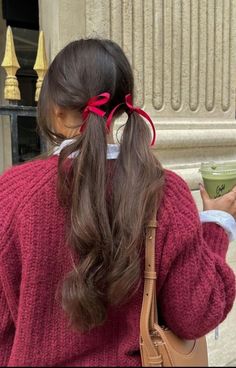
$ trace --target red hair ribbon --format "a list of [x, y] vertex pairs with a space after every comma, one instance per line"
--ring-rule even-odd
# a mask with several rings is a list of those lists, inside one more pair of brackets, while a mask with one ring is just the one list
[[[153, 133], [153, 138], [151, 144], [152, 145], [154, 145], [156, 138], [156, 132], [154, 124], [149, 115], [139, 107], [134, 107], [132, 104], [132, 98], [131, 94], [127, 94], [125, 97], [125, 103], [131, 112], [135, 111], [136, 112], [140, 115], [147, 119], [151, 126]], [[120, 103], [112, 110], [108, 117], [106, 124], [107, 129], [109, 130], [111, 125], [112, 119], [115, 112], [123, 103]]]
[[110, 93], [106, 92], [101, 94], [100, 94], [89, 99], [85, 108], [82, 113], [82, 117], [84, 122], [81, 126], [80, 128], [80, 132], [84, 131], [86, 120], [90, 112], [94, 113], [102, 117], [106, 114], [106, 112], [98, 108], [98, 106], [101, 106], [107, 103], [110, 99]]

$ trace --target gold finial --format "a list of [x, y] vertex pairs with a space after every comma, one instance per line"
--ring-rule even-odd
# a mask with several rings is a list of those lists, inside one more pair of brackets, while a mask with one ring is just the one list
[[17, 79], [15, 75], [17, 70], [20, 68], [15, 52], [14, 42], [13, 37], [12, 31], [10, 26], [8, 26], [6, 36], [6, 42], [5, 55], [3, 61], [1, 65], [6, 71], [7, 74], [5, 82], [4, 94], [4, 98], [7, 100], [20, 100], [21, 98]]
[[45, 43], [43, 31], [40, 31], [39, 37], [37, 54], [35, 64], [33, 69], [37, 72], [38, 78], [36, 85], [35, 101], [38, 101], [41, 88], [44, 77], [47, 70], [48, 65], [47, 60], [45, 47]]

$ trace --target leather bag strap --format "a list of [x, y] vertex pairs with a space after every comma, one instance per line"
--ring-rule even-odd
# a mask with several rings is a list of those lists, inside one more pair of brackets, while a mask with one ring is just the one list
[[161, 355], [158, 355], [158, 352], [154, 345], [150, 335], [151, 335], [154, 330], [154, 324], [158, 324], [157, 302], [156, 299], [156, 281], [155, 258], [155, 244], [157, 223], [156, 218], [156, 212], [155, 210], [152, 220], [148, 224], [146, 229], [145, 250], [145, 262], [144, 283], [144, 287], [143, 300], [141, 312], [140, 323], [140, 337], [143, 345], [148, 354], [151, 365], [156, 366], [161, 365], [162, 361]]

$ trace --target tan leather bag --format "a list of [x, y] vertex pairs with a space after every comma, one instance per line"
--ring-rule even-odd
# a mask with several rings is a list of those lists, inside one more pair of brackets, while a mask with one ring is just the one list
[[152, 220], [148, 225], [146, 233], [145, 250], [145, 265], [143, 301], [140, 320], [140, 348], [142, 363], [142, 367], [155, 367], [160, 366], [169, 367], [173, 366], [182, 367], [187, 366], [189, 367], [200, 366], [208, 367], [208, 359], [206, 338], [204, 337], [194, 340], [186, 340], [178, 338], [176, 335], [167, 328], [159, 326], [158, 321], [156, 291], [155, 253], [155, 242], [157, 223], [155, 215], [153, 222]]

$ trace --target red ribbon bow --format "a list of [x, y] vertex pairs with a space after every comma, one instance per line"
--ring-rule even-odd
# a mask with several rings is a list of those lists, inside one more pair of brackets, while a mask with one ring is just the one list
[[80, 132], [82, 132], [84, 130], [86, 122], [86, 120], [90, 112], [92, 112], [102, 117], [106, 114], [106, 112], [98, 108], [98, 106], [101, 106], [107, 103], [110, 99], [110, 93], [106, 92], [99, 95], [93, 97], [89, 99], [87, 104], [85, 108], [82, 113], [82, 117], [84, 122], [80, 128]]
[[[151, 144], [152, 145], [154, 145], [156, 138], [156, 132], [154, 124], [149, 115], [139, 107], [134, 107], [132, 104], [132, 98], [131, 94], [127, 94], [125, 97], [125, 103], [131, 112], [135, 111], [136, 112], [140, 115], [147, 119], [151, 126], [153, 133], [153, 138]], [[106, 126], [109, 131], [111, 124], [113, 116], [115, 112], [123, 103], [120, 103], [112, 110], [107, 119]]]
[[[84, 121], [80, 128], [80, 133], [84, 130], [86, 122], [86, 120], [90, 112], [94, 113], [102, 117], [104, 117], [106, 113], [106, 112], [97, 107], [101, 106], [106, 104], [110, 99], [110, 93], [106, 92], [99, 95], [90, 98], [85, 108], [82, 113], [82, 117]], [[134, 107], [132, 104], [132, 98], [131, 94], [127, 94], [125, 97], [125, 103], [131, 112], [135, 111], [136, 112], [140, 115], [147, 119], [151, 126], [153, 133], [153, 138], [151, 144], [152, 145], [154, 145], [156, 138], [156, 133], [154, 124], [151, 119], [149, 115], [139, 107]], [[124, 103], [120, 103], [112, 110], [107, 119], [106, 124], [108, 130], [109, 132], [110, 128], [113, 116], [116, 110]]]

